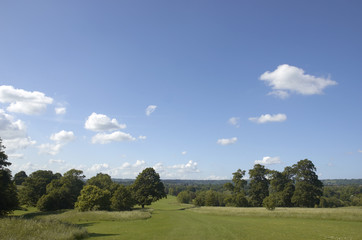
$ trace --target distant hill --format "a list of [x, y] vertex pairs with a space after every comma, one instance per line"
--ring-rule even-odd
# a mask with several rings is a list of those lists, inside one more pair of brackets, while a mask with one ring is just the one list
[[[192, 180], [170, 179], [162, 179], [162, 182], [166, 184], [177, 185], [223, 185], [223, 184], [231, 182], [231, 180]], [[321, 180], [325, 186], [331, 186], [350, 185], [362, 185], [362, 179], [324, 179], [322, 180]], [[121, 183], [125, 185], [129, 185], [133, 183], [135, 179], [123, 179], [115, 178], [111, 180], [115, 181], [113, 182]]]

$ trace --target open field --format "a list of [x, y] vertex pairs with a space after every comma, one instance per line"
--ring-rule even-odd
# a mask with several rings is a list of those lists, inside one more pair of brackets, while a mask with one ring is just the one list
[[313, 209], [289, 208], [278, 208], [274, 211], [269, 211], [263, 208], [233, 208], [207, 207], [195, 208], [191, 205], [177, 203], [176, 198], [170, 196], [167, 198], [155, 203], [145, 210], [138, 210], [130, 212], [93, 212], [79, 213], [74, 211], [58, 212], [58, 214], [45, 214], [29, 213], [24, 216], [51, 221], [65, 221], [86, 228], [90, 239], [216, 239], [338, 239], [343, 240], [362, 239], [362, 208]]

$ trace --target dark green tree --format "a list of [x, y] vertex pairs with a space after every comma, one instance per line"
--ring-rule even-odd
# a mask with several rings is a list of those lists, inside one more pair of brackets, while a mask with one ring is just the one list
[[146, 168], [138, 175], [135, 181], [132, 186], [132, 190], [134, 194], [134, 198], [137, 204], [142, 206], [143, 209], [145, 205], [150, 205], [151, 203], [163, 198], [167, 197], [165, 192], [165, 188], [162, 182], [158, 173], [152, 168]]
[[46, 194], [46, 188], [49, 183], [54, 179], [58, 179], [62, 176], [58, 173], [53, 175], [53, 172], [49, 170], [39, 170], [30, 174], [28, 178], [23, 182], [22, 187], [19, 192], [19, 196], [20, 202], [21, 204], [25, 204], [29, 206], [36, 206], [36, 205], [38, 201], [42, 196]]
[[11, 163], [7, 161], [8, 157], [5, 153], [4, 149], [6, 148], [2, 145], [2, 140], [0, 137], [0, 216], [9, 214], [19, 206], [16, 187], [12, 180], [11, 171], [5, 167], [12, 165], [11, 164]]
[[298, 162], [298, 163], [293, 165], [292, 168], [294, 172], [295, 176], [295, 190], [292, 198], [292, 202], [299, 207], [313, 207], [319, 204], [319, 200], [322, 195], [323, 183], [318, 179], [318, 175], [316, 173], [316, 168], [311, 160], [305, 159]]
[[110, 203], [111, 195], [111, 194], [109, 190], [103, 190], [96, 186], [92, 185], [85, 185], [81, 191], [81, 193], [76, 203], [75, 204], [75, 208], [79, 210], [80, 211], [103, 210], [109, 210], [111, 202]]
[[248, 205], [247, 200], [245, 196], [245, 186], [247, 185], [247, 181], [242, 178], [245, 176], [245, 170], [238, 169], [237, 171], [233, 173], [232, 183], [226, 183], [223, 187], [230, 191], [231, 191], [231, 198], [228, 198], [227, 202], [228, 206], [242, 207], [246, 207]]
[[[111, 190], [111, 189], [113, 182], [111, 178], [108, 174], [98, 173], [97, 175], [91, 178], [87, 181], [87, 185], [93, 185], [98, 187], [101, 189], [106, 189]], [[117, 186], [116, 187], [117, 189]]]
[[[269, 170], [269, 175], [268, 173], [270, 184], [269, 193], [272, 200], [275, 201], [275, 206], [282, 207], [292, 207], [293, 205], [291, 201], [292, 195], [293, 197], [295, 186], [294, 188], [293, 178], [292, 180], [293, 175], [291, 172], [291, 168], [287, 166], [283, 172], [275, 171], [276, 170], [270, 171]], [[271, 202], [270, 200], [269, 203]]]
[[255, 164], [253, 169], [249, 170], [250, 183], [249, 190], [249, 195], [252, 207], [253, 206], [258, 207], [262, 206], [263, 201], [269, 194], [269, 182], [267, 178], [266, 178], [268, 171], [264, 166], [259, 164]]
[[27, 175], [25, 172], [26, 171], [21, 171], [17, 173], [14, 176], [14, 181], [16, 185], [21, 185], [25, 180], [28, 176]]
[[62, 209], [70, 209], [74, 208], [74, 205], [77, 200], [78, 196], [79, 196], [84, 184], [84, 178], [83, 171], [74, 169], [72, 169], [67, 172], [60, 179], [56, 179], [52, 180], [52, 182], [47, 185], [46, 190], [46, 194], [44, 195], [38, 200], [37, 205], [38, 209], [42, 211], [46, 211]]
[[111, 209], [119, 211], [129, 210], [133, 209], [132, 208], [135, 204], [135, 202], [132, 196], [132, 194], [129, 188], [119, 184], [113, 195], [111, 199]]

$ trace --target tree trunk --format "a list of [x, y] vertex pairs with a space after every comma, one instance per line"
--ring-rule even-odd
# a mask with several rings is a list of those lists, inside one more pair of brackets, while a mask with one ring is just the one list
[[144, 208], [144, 204], [142, 204], [142, 210]]

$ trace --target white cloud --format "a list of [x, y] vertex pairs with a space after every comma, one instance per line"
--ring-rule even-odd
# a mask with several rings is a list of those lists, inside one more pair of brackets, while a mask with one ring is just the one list
[[130, 135], [130, 134], [119, 131], [115, 131], [115, 132], [109, 134], [105, 133], [99, 133], [92, 137], [92, 143], [95, 144], [95, 143], [106, 144], [115, 141], [121, 142], [124, 141], [134, 141], [137, 139]]
[[169, 166], [165, 166], [161, 163], [157, 163], [152, 167], [160, 174], [161, 178], [184, 179], [188, 179], [193, 178], [194, 175], [200, 172], [198, 168], [198, 163], [191, 160], [190, 160], [185, 164], [180, 164]]
[[15, 120], [15, 118], [11, 115], [7, 114], [3, 109], [0, 109], [0, 135], [3, 141], [4, 146], [6, 146], [6, 152], [9, 153], [14, 153], [16, 150], [23, 149], [36, 143], [35, 141], [31, 140], [31, 138], [27, 136], [27, 130], [24, 122], [20, 120]]
[[63, 130], [59, 132], [51, 135], [50, 139], [56, 142], [68, 142], [74, 140], [75, 137], [73, 132], [71, 131], [67, 131]]
[[282, 122], [286, 120], [287, 118], [288, 117], [284, 114], [280, 114], [281, 113], [272, 115], [268, 114], [262, 115], [259, 117], [253, 117], [249, 118], [250, 121], [258, 123], [276, 122]]
[[281, 161], [279, 157], [272, 157], [266, 156], [265, 158], [264, 156], [262, 160], [256, 160], [255, 159], [254, 164], [269, 165], [282, 163], [281, 162]]
[[52, 104], [53, 100], [52, 98], [45, 96], [45, 94], [41, 92], [35, 91], [31, 92], [20, 89], [16, 89], [12, 86], [1, 85], [0, 88], [0, 103], [9, 103], [11, 104], [7, 107], [7, 111], [11, 112], [27, 114], [28, 115], [38, 114], [46, 110], [47, 105]]
[[217, 140], [217, 144], [224, 145], [228, 145], [236, 143], [237, 139], [237, 137], [232, 137], [234, 138], [226, 139], [219, 139]]
[[293, 66], [286, 64], [278, 65], [277, 69], [272, 72], [267, 71], [260, 76], [260, 80], [262, 80], [268, 83], [268, 85], [272, 87], [273, 91], [268, 94], [275, 95], [283, 99], [288, 97], [292, 93], [296, 93], [304, 95], [323, 94], [323, 89], [329, 86], [335, 85], [338, 83], [332, 80], [320, 77], [316, 77], [311, 75], [305, 74], [303, 69]]
[[358, 152], [362, 153], [362, 150], [358, 150]]
[[25, 154], [21, 154], [16, 153], [12, 154], [7, 154], [10, 160], [11, 159], [23, 159], [24, 155]]
[[236, 127], [239, 127], [239, 122], [240, 118], [238, 117], [231, 117], [228, 121], [228, 123]]
[[224, 177], [212, 175], [208, 177], [207, 176], [206, 180], [224, 180], [228, 179], [225, 175]]
[[50, 159], [48, 162], [51, 164], [56, 163], [57, 164], [61, 164], [65, 163], [65, 161], [60, 159]]
[[55, 142], [54, 144], [50, 143], [48, 143], [42, 144], [38, 146], [39, 150], [39, 153], [42, 154], [57, 155], [60, 151], [62, 147], [63, 147], [69, 142], [75, 139], [74, 133], [72, 131], [68, 131], [62, 130], [60, 132], [52, 134], [50, 138], [51, 140]]
[[141, 140], [146, 140], [148, 138], [145, 136], [139, 136], [138, 138]]
[[115, 118], [111, 119], [107, 116], [102, 114], [98, 114], [93, 112], [88, 118], [85, 123], [85, 127], [86, 129], [98, 132], [101, 131], [109, 131], [121, 129], [127, 128], [125, 124], [119, 124], [117, 120]]
[[58, 143], [53, 144], [47, 143], [46, 144], [42, 144], [38, 146], [39, 150], [39, 154], [46, 154], [53, 155], [53, 156], [58, 154], [60, 151], [63, 145], [64, 144]]
[[145, 112], [147, 116], [149, 116], [156, 110], [157, 106], [155, 105], [150, 105], [146, 108]]
[[66, 108], [64, 107], [57, 107], [59, 108], [55, 108], [55, 113], [58, 115], [62, 115], [66, 113]]
[[187, 154], [187, 151], [184, 151], [180, 154], [185, 155]]
[[88, 170], [88, 171], [93, 172], [98, 172], [96, 173], [103, 171], [107, 171], [109, 169], [109, 165], [105, 163], [101, 164], [93, 164]]

